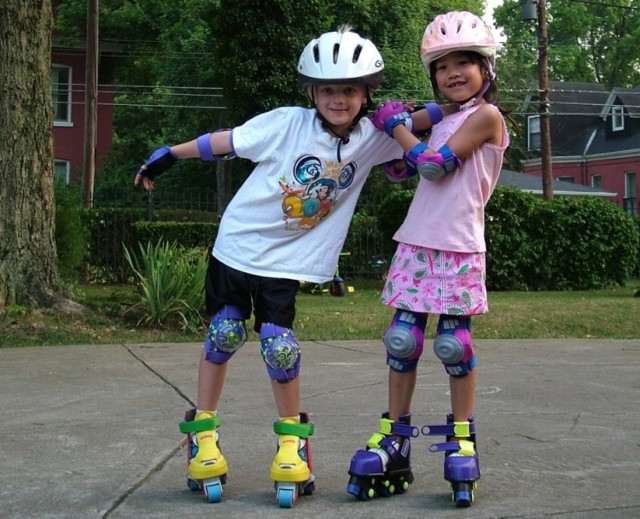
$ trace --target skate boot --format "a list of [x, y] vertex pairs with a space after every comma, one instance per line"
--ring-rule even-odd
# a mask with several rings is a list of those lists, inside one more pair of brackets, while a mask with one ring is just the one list
[[476, 449], [475, 424], [472, 418], [464, 422], [453, 422], [453, 415], [447, 415], [447, 425], [426, 425], [422, 427], [422, 433], [426, 435], [446, 435], [446, 442], [432, 445], [429, 450], [433, 452], [445, 452], [444, 467], [444, 478], [451, 483], [452, 497], [457, 507], [470, 507], [474, 499], [474, 491], [477, 486], [476, 482], [480, 477], [479, 459]]
[[278, 436], [278, 450], [270, 468], [270, 477], [275, 483], [276, 496], [279, 506], [283, 508], [292, 508], [299, 495], [311, 495], [315, 489], [314, 476], [312, 472], [312, 454], [308, 439], [314, 432], [314, 424], [310, 422], [307, 413], [301, 413], [300, 423], [287, 419], [280, 421], [274, 422], [274, 431]]
[[352, 458], [349, 469], [350, 479], [347, 488], [348, 492], [361, 500], [369, 500], [377, 495], [387, 497], [392, 495], [405, 493], [413, 481], [410, 463], [410, 438], [419, 436], [419, 429], [410, 425], [411, 414], [404, 415], [396, 422], [389, 419], [389, 413], [384, 413], [380, 421], [380, 431], [373, 434], [367, 443], [366, 451], [360, 448]]
[[196, 410], [192, 409], [186, 413], [185, 420], [179, 424], [180, 432], [188, 434], [187, 445], [188, 468], [187, 485], [192, 490], [201, 490], [209, 503], [216, 503], [222, 500], [223, 490], [222, 485], [226, 484], [227, 463], [219, 448], [219, 435], [216, 430], [221, 424], [220, 417], [205, 411], [196, 414]]

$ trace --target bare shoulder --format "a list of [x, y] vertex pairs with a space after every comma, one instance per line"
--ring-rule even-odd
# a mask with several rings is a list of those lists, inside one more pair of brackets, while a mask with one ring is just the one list
[[502, 141], [503, 121], [503, 117], [496, 105], [486, 103], [480, 106], [472, 116], [469, 116], [477, 119], [477, 124], [483, 127], [486, 138], [485, 142], [496, 145], [500, 145]]

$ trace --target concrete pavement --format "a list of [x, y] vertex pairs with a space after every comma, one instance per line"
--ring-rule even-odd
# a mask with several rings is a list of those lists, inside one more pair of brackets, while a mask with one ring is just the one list
[[[415, 481], [406, 495], [361, 503], [345, 492], [350, 458], [376, 428], [380, 413], [385, 410], [387, 370], [379, 341], [303, 342], [303, 409], [310, 411], [317, 430], [312, 439], [317, 490], [313, 496], [301, 497], [293, 510], [278, 509], [268, 472], [276, 446], [271, 424], [277, 414], [257, 342], [247, 343], [231, 362], [220, 411], [222, 416], [221, 441], [230, 469], [222, 504], [209, 504], [185, 487], [186, 451], [177, 423], [195, 399], [199, 344], [157, 344], [0, 349], [0, 517], [77, 518], [272, 517], [499, 518], [523, 517], [610, 518], [640, 517], [640, 341], [566, 340], [526, 341], [479, 340], [479, 382], [476, 417], [482, 474], [474, 505], [469, 509], [453, 508], [446, 482], [442, 479], [442, 454], [429, 453], [427, 447], [441, 438], [420, 437], [412, 441], [412, 461]], [[427, 350], [421, 363], [413, 411], [415, 425], [442, 423], [449, 409], [447, 377], [431, 352]]]

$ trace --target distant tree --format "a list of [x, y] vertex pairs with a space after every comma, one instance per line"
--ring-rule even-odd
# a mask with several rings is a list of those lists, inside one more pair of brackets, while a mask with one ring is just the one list
[[[633, 0], [567, 0], [557, 1], [547, 1], [548, 29], [549, 79], [559, 81], [590, 82], [604, 84], [607, 88], [620, 87], [634, 87], [640, 84], [640, 10]], [[503, 77], [505, 69], [510, 70], [508, 77], [514, 87], [524, 87], [537, 77], [537, 50], [536, 21], [523, 21], [519, 0], [505, 0], [503, 4], [495, 9], [494, 14], [498, 28], [502, 28], [507, 38], [501, 54]]]

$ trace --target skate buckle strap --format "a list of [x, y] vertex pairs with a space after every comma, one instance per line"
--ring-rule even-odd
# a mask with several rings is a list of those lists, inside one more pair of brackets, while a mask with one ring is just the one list
[[426, 425], [422, 426], [421, 431], [423, 435], [437, 435], [448, 436], [469, 437], [473, 434], [475, 434], [475, 423], [471, 422], [454, 422], [453, 424], [439, 425]]
[[373, 434], [367, 442], [367, 446], [370, 448], [376, 448], [380, 446], [380, 443], [384, 438], [394, 434], [407, 437], [413, 437], [415, 438], [419, 436], [420, 432], [419, 428], [406, 424], [394, 421], [385, 417], [380, 420], [380, 431]]
[[195, 433], [209, 430], [213, 430], [221, 426], [221, 421], [220, 417], [216, 415], [206, 419], [200, 420], [187, 421], [183, 421], [179, 423], [179, 429], [181, 433]]
[[466, 456], [475, 456], [475, 447], [472, 441], [464, 440], [460, 440], [460, 442], [446, 442], [442, 443], [434, 444], [429, 447], [429, 451], [434, 453], [443, 451], [450, 452], [456, 452], [461, 455]]
[[307, 438], [314, 434], [315, 424], [311, 422], [305, 423], [289, 423], [278, 421], [274, 422], [274, 433], [281, 435], [289, 435], [296, 436], [300, 438]]

